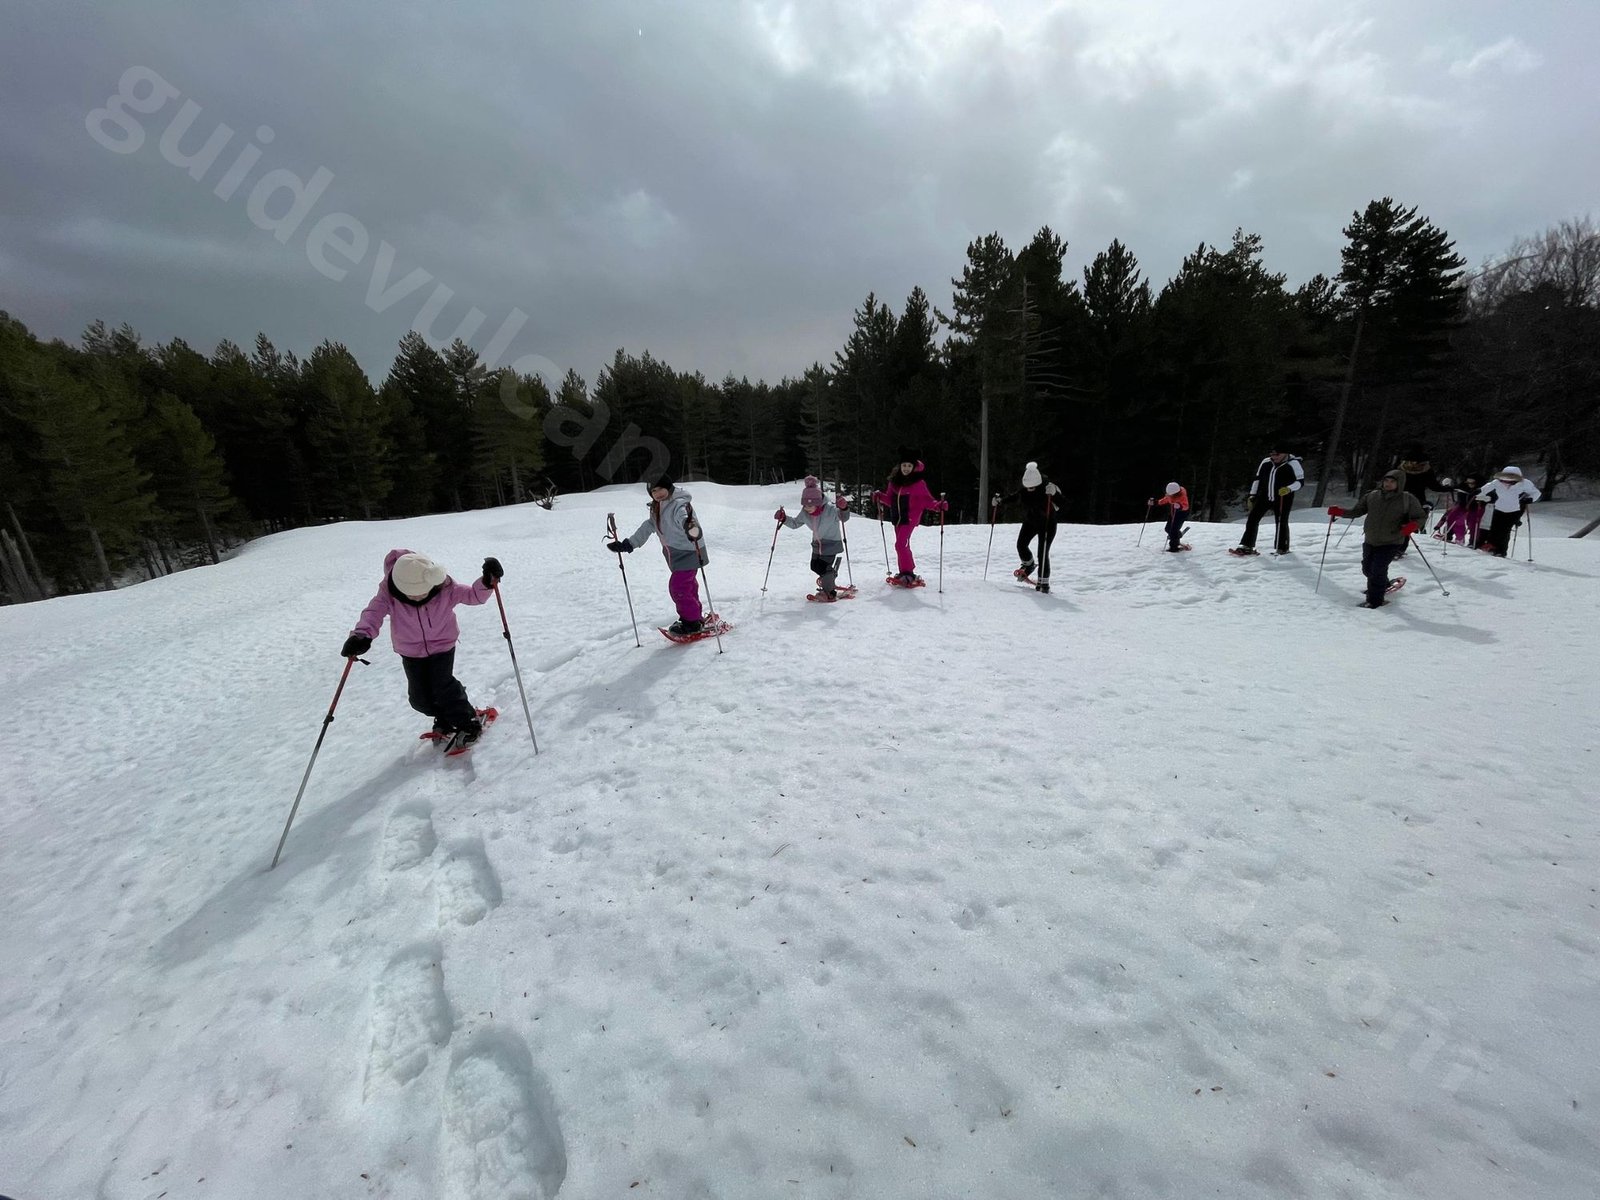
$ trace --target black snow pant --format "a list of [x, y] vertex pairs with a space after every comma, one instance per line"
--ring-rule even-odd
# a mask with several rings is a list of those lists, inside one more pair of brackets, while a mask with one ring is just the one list
[[408, 699], [412, 709], [435, 719], [436, 723], [453, 730], [467, 728], [476, 718], [476, 712], [469, 700], [465, 688], [453, 675], [454, 647], [446, 651], [426, 657], [401, 656], [408, 684]]
[[1175, 552], [1181, 550], [1181, 534], [1184, 522], [1187, 518], [1188, 514], [1187, 510], [1175, 505], [1171, 505], [1169, 515], [1164, 528], [1169, 542], [1168, 549]]
[[1521, 524], [1521, 512], [1509, 513], [1496, 509], [1492, 511], [1491, 525], [1488, 534], [1481, 537], [1481, 541], [1489, 543], [1495, 555], [1504, 557], [1508, 554], [1513, 529]]
[[831, 593], [836, 590], [838, 565], [841, 557], [838, 553], [827, 557], [814, 549], [810, 564], [811, 571], [817, 576], [820, 590], [824, 593]]
[[1252, 503], [1240, 545], [1248, 549], [1254, 549], [1260, 522], [1270, 512], [1276, 511], [1276, 528], [1275, 549], [1278, 554], [1288, 553], [1290, 545], [1289, 512], [1293, 504], [1294, 492], [1282, 497], [1263, 498], [1259, 497]]
[[1405, 548], [1404, 543], [1396, 545], [1375, 545], [1364, 542], [1362, 553], [1362, 569], [1366, 579], [1366, 600], [1369, 605], [1375, 607], [1385, 602], [1385, 594], [1390, 581], [1388, 572], [1390, 566]]
[[[1047, 523], [1037, 518], [1024, 518], [1017, 540], [1017, 550], [1021, 565], [1032, 575], [1036, 569], [1038, 579], [1046, 580], [1050, 579], [1050, 547], [1056, 533], [1058, 522], [1052, 519]], [[1039, 557], [1036, 565], [1033, 552], [1033, 542], [1039, 540]]]

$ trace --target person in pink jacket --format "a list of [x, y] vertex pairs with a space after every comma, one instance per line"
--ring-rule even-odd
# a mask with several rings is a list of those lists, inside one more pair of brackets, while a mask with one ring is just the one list
[[895, 546], [899, 573], [889, 581], [907, 587], [920, 585], [921, 580], [915, 573], [915, 563], [910, 546], [911, 535], [927, 511], [948, 512], [948, 502], [934, 498], [924, 478], [925, 466], [908, 452], [902, 452], [902, 460], [889, 476], [884, 490], [873, 494], [881, 509], [886, 509], [896, 528]]
[[481, 605], [487, 601], [504, 572], [493, 556], [484, 560], [481, 577], [466, 585], [450, 579], [443, 566], [424, 555], [407, 549], [392, 549], [384, 560], [384, 579], [343, 645], [342, 656], [351, 657], [367, 653], [388, 616], [393, 649], [402, 657], [411, 708], [433, 718], [434, 733], [468, 746], [480, 738], [483, 727], [463, 685], [453, 676], [453, 661], [460, 630], [453, 610], [458, 604]]

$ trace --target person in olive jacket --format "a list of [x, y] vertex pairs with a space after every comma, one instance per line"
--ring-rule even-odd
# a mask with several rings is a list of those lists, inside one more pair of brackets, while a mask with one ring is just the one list
[[1415, 496], [1404, 490], [1405, 472], [1397, 468], [1386, 473], [1377, 489], [1366, 494], [1350, 509], [1330, 505], [1327, 511], [1332, 518], [1365, 516], [1362, 567], [1366, 580], [1366, 597], [1361, 606], [1374, 609], [1385, 604], [1385, 595], [1390, 585], [1388, 568], [1420, 527], [1423, 516], [1422, 504]]

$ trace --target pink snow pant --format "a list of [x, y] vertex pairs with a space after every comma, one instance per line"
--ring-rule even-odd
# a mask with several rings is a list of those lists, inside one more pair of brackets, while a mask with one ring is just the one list
[[698, 596], [696, 570], [675, 570], [670, 573], [669, 592], [674, 602], [679, 617], [686, 621], [698, 621], [702, 619], [702, 609]]
[[903, 574], [915, 572], [915, 562], [910, 547], [910, 539], [915, 529], [913, 525], [907, 524], [896, 526], [896, 532], [895, 545], [899, 572]]

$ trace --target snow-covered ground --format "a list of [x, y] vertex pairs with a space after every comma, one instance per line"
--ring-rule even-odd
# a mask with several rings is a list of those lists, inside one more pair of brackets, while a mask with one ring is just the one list
[[[1426, 546], [1451, 595], [1408, 557], [1408, 588], [1381, 612], [1360, 610], [1359, 531], [1334, 552], [1314, 594], [1323, 518], [1302, 512], [1294, 556], [1234, 561], [1235, 527], [1196, 525], [1193, 554], [1163, 555], [1157, 529], [1064, 527], [1048, 597], [1011, 582], [1013, 528], [997, 532], [986, 582], [984, 527], [948, 529], [940, 595], [936, 528], [916, 534], [925, 591], [886, 589], [878, 528], [850, 523], [857, 601], [808, 606], [807, 536], [785, 530], [763, 595], [773, 509], [799, 491], [696, 485], [717, 608], [737, 626], [724, 642], [674, 647], [649, 628], [672, 615], [654, 546], [626, 559], [645, 644], [635, 648], [615, 561], [600, 544], [608, 508], [626, 531], [643, 515], [641, 489], [613, 489], [537, 507], [298, 531], [254, 543], [229, 562], [120, 591], [0, 610], [0, 664], [9, 730], [1, 752], [0, 1191], [23, 1200], [300, 1197], [868, 1197], [1573, 1197], [1600, 1195], [1600, 823], [1595, 784], [1600, 539], [1562, 539], [1595, 504], [1538, 506], [1534, 565]], [[462, 610], [458, 674], [503, 719], [469, 757], [446, 761], [421, 742], [386, 635], [351, 676], [277, 871], [266, 869], [341, 669], [338, 649], [395, 545], [430, 551], [466, 579], [494, 552], [543, 754], [534, 756], [494, 606]]]

